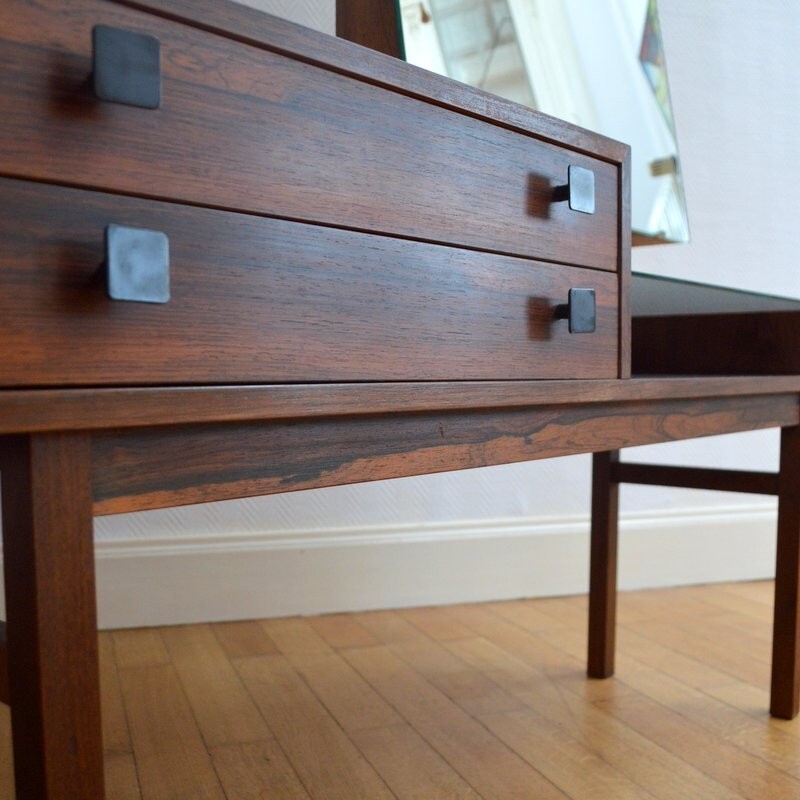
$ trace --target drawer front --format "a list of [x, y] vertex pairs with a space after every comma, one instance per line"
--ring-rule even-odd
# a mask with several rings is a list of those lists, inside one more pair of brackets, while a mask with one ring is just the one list
[[[7, 212], [0, 216], [0, 383], [4, 386], [100, 385], [563, 378], [609, 378], [618, 376], [617, 274], [275, 219], [10, 180], [0, 180], [0, 203]], [[107, 296], [103, 271], [105, 227], [114, 224], [159, 231], [169, 239], [170, 299], [164, 304], [112, 300]], [[594, 288], [597, 301], [597, 330], [590, 334], [569, 334], [567, 321], [554, 319], [554, 306], [565, 303], [570, 288]]]
[[[3, 120], [0, 171], [8, 175], [333, 225], [609, 270], [618, 269], [619, 172], [616, 166], [424, 101], [278, 54], [102, 0], [72, 0], [68, 3], [3, 0], [3, 23], [0, 32], [0, 110]], [[92, 27], [99, 24], [155, 35], [161, 42], [161, 108], [145, 109], [95, 99], [88, 79], [92, 69]], [[554, 202], [554, 188], [566, 184], [570, 165], [592, 170], [595, 183], [595, 213], [572, 211], [567, 202]]]

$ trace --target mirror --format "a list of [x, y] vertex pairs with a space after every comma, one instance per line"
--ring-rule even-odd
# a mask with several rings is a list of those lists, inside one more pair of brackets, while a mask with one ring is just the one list
[[398, 0], [405, 56], [409, 62], [520, 103], [631, 145], [632, 223], [635, 244], [689, 241], [689, 230], [660, 28], [655, 0]]

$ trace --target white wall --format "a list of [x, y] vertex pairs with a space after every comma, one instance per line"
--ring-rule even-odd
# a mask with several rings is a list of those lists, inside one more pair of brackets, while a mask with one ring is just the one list
[[269, 13], [335, 36], [335, 0], [235, 0], [243, 4]]
[[797, 37], [800, 26], [800, 3], [791, 0], [754, 3], [749, 0], [658, 0], [692, 232], [691, 245], [635, 249], [634, 269], [800, 298], [800, 271], [797, 266], [800, 237], [797, 191], [800, 168], [797, 139], [800, 114], [795, 73]]
[[[100, 560], [101, 618], [108, 624], [137, 624], [389, 604], [422, 603], [497, 596], [581, 590], [585, 583], [590, 458], [571, 458], [98, 519], [96, 527]], [[800, 297], [800, 277], [795, 262], [800, 244], [793, 187], [800, 184], [796, 139], [800, 118], [793, 73], [800, 2], [753, 3], [749, 0], [659, 0], [693, 239], [690, 245], [644, 248], [634, 251], [635, 269]], [[763, 576], [771, 572], [774, 504], [768, 499], [628, 486], [622, 491], [628, 531], [623, 542], [623, 585], [636, 585]], [[639, 449], [627, 455], [645, 460], [772, 469], [777, 463], [777, 435], [771, 431]], [[334, 22], [334, 0], [246, 0], [250, 4], [332, 32]], [[725, 527], [732, 523], [735, 544], [726, 547]], [[216, 585], [209, 585], [208, 574], [221, 576]]]

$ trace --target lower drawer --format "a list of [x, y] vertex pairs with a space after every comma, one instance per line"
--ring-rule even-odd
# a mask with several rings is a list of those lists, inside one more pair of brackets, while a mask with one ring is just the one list
[[[0, 386], [109, 385], [565, 378], [610, 378], [618, 375], [618, 294], [616, 273], [576, 268], [300, 223], [11, 180], [0, 180], [0, 349]], [[158, 230], [169, 239], [170, 299], [162, 304], [111, 300], [105, 291], [104, 228], [111, 224]], [[570, 334], [565, 320], [554, 320], [554, 306], [566, 302], [570, 287], [595, 289], [598, 326], [593, 334]]]

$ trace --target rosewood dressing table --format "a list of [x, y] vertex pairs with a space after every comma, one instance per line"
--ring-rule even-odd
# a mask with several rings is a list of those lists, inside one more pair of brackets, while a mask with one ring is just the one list
[[768, 427], [783, 428], [779, 475], [694, 470], [654, 476], [661, 482], [776, 493], [779, 497], [779, 549], [771, 711], [790, 718], [798, 709], [798, 533], [800, 529], [800, 376], [631, 378], [628, 148], [622, 145], [362, 48], [220, 0], [6, 0], [0, 13], [0, 195], [5, 213], [0, 218], [0, 458], [7, 618], [0, 645], [0, 697], [11, 705], [17, 798], [92, 800], [104, 796], [91, 516], [594, 451], [589, 674], [601, 678], [613, 673], [617, 484], [653, 479], [652, 468], [620, 465], [615, 454], [620, 447]]

